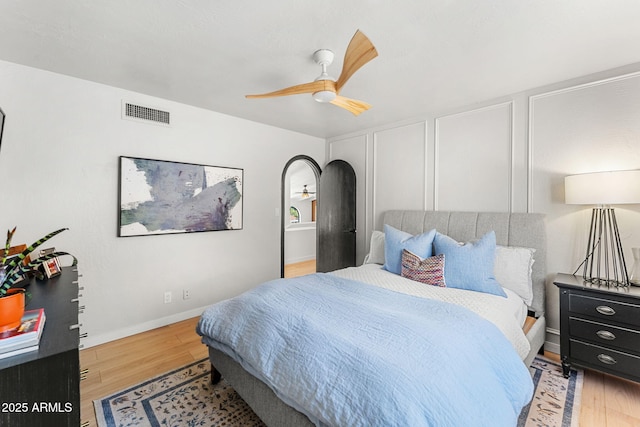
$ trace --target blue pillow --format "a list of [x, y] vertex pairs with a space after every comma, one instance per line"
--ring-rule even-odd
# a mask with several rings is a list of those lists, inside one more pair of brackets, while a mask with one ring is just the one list
[[433, 250], [432, 245], [436, 230], [434, 229], [422, 234], [415, 236], [411, 234], [397, 229], [386, 224], [384, 225], [385, 243], [385, 261], [383, 268], [388, 271], [400, 275], [402, 268], [402, 251], [405, 249], [424, 259], [432, 256]]
[[491, 231], [476, 242], [469, 242], [463, 245], [459, 244], [456, 240], [437, 232], [434, 241], [434, 250], [436, 255], [445, 254], [445, 280], [447, 287], [477, 291], [502, 296], [506, 298], [506, 294], [494, 277], [494, 267], [496, 247], [495, 231]]

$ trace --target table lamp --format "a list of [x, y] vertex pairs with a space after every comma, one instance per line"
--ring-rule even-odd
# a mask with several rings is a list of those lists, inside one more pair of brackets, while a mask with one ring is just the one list
[[640, 203], [640, 169], [629, 171], [619, 171], [601, 172], [573, 175], [565, 177], [565, 204], [582, 204], [595, 205], [592, 211], [591, 222], [585, 259], [582, 263], [584, 280], [594, 284], [612, 286], [629, 286], [629, 278], [625, 262], [614, 209], [611, 205]]

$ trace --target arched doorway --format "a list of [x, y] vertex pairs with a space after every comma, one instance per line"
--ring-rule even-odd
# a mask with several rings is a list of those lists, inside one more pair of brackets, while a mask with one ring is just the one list
[[313, 235], [313, 246], [316, 247], [315, 224], [315, 195], [319, 190], [321, 169], [314, 159], [305, 155], [298, 155], [289, 160], [283, 169], [281, 185], [281, 277], [285, 277], [285, 266], [287, 259], [287, 235], [301, 236], [305, 235]]

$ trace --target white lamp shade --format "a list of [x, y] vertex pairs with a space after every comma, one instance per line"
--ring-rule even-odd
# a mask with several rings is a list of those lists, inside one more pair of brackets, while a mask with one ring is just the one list
[[633, 170], [629, 171], [620, 171], [602, 172], [573, 175], [565, 177], [565, 204], [578, 204], [601, 205], [624, 204], [640, 203], [640, 170]]

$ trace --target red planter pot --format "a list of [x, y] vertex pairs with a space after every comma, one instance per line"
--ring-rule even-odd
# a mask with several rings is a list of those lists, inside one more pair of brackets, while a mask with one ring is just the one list
[[20, 325], [25, 308], [25, 289], [9, 289], [4, 297], [0, 297], [0, 333], [16, 328]]

